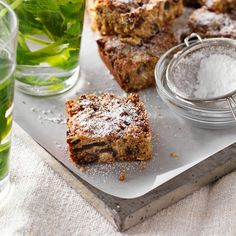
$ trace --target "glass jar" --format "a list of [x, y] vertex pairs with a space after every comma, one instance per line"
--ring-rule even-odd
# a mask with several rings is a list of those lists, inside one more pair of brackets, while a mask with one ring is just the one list
[[[158, 94], [171, 110], [186, 120], [190, 122], [194, 125], [202, 128], [215, 129], [219, 129], [231, 127], [236, 126], [236, 122], [228, 105], [226, 101], [221, 100], [217, 101], [211, 101], [191, 102], [182, 98], [178, 96], [170, 90], [167, 84], [167, 80], [166, 71], [173, 58], [180, 53], [184, 51], [187, 57], [187, 46], [184, 42], [172, 48], [163, 55], [158, 62], [155, 69], [155, 76]], [[214, 44], [219, 43], [223, 45], [229, 43], [236, 46], [236, 41], [231, 39], [219, 38], [215, 38], [211, 39], [204, 39], [205, 48], [210, 47]], [[202, 43], [198, 41], [199, 42], [194, 42], [196, 45]], [[236, 56], [236, 49], [235, 54]], [[236, 108], [233, 109], [236, 110]]]
[[17, 55], [16, 82], [17, 88], [26, 93], [37, 96], [52, 95], [62, 93], [71, 88], [76, 82], [78, 78], [79, 68], [79, 57], [81, 37], [83, 25], [85, 0], [5, 0], [18, 15], [19, 25]]

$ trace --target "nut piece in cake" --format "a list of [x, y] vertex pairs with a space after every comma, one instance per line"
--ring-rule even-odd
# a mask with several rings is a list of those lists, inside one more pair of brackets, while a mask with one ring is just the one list
[[67, 141], [72, 161], [82, 165], [93, 162], [104, 163], [111, 163], [115, 161], [122, 161], [147, 160], [151, 159], [152, 148], [151, 147], [151, 135], [147, 116], [143, 102], [140, 101], [138, 95], [134, 94], [131, 94], [127, 97], [117, 97], [111, 94], [97, 95], [83, 95], [76, 99], [66, 102], [66, 108], [68, 116], [67, 125], [68, 125], [67, 136]]
[[183, 9], [183, 5], [182, 0], [90, 0], [89, 5], [89, 10], [92, 22], [92, 29], [99, 31], [101, 35], [111, 35], [118, 34], [124, 37], [141, 38], [148, 38], [154, 35], [160, 31], [162, 27], [169, 23], [178, 16], [182, 15]]
[[232, 14], [221, 13], [217, 13], [209, 11], [205, 8], [204, 7], [199, 9], [198, 9], [193, 12], [189, 19], [188, 24], [191, 31], [197, 33], [204, 38], [210, 37], [226, 37], [236, 39], [236, 21], [235, 16], [231, 15]]
[[129, 43], [125, 42], [117, 36], [107, 36], [100, 39], [97, 42], [99, 50], [100, 56], [119, 84], [126, 92], [135, 91], [149, 87], [155, 84], [154, 73], [154, 69], [157, 62], [162, 55], [163, 54], [177, 43], [175, 37], [173, 33], [169, 31], [165, 32], [162, 32], [158, 34], [150, 39], [142, 41], [141, 45], [132, 45]]

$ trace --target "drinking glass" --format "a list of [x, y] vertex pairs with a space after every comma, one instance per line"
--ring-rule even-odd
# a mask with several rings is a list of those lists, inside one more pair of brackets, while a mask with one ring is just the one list
[[29, 94], [39, 96], [44, 96], [58, 94], [66, 91], [72, 87], [76, 82], [78, 78], [79, 68], [79, 57], [81, 36], [83, 25], [84, 12], [85, 4], [85, 0], [6, 0], [17, 14], [19, 22], [18, 43], [17, 52], [16, 87], [22, 91]]
[[10, 146], [10, 142], [12, 119], [13, 102], [14, 90], [14, 73], [16, 62], [16, 50], [17, 34], [18, 26], [17, 19], [15, 14], [10, 7], [0, 0], [0, 191], [1, 193], [8, 183], [9, 170]]

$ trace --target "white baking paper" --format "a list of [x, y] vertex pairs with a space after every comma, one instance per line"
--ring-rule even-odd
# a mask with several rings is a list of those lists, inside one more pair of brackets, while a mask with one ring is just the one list
[[[95, 187], [111, 195], [123, 198], [135, 198], [145, 194], [171, 179], [215, 153], [223, 149], [232, 144], [236, 141], [236, 129], [216, 130], [206, 130], [194, 127], [171, 112], [158, 96], [155, 88], [150, 89], [140, 92], [140, 96], [144, 100], [148, 112], [152, 130], [153, 159], [144, 165], [136, 162], [132, 163], [100, 164], [96, 164], [90, 165], [87, 172], [83, 172], [71, 163], [66, 146], [66, 125], [65, 101], [85, 93], [91, 93], [112, 92], [119, 95], [125, 95], [99, 58], [95, 41], [97, 35], [91, 32], [87, 17], [85, 23], [81, 55], [81, 74], [77, 85], [70, 91], [62, 95], [46, 98], [40, 98], [32, 97], [16, 91], [15, 104], [15, 120], [19, 124], [42, 146], [57, 159], [77, 175]], [[117, 179], [124, 168], [126, 171], [126, 179], [123, 183]]]

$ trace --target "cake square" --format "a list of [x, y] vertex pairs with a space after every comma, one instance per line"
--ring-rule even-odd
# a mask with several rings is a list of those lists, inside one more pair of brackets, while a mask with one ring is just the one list
[[202, 37], [204, 38], [221, 37], [226, 37], [236, 39], [236, 19], [234, 15], [225, 13], [218, 13], [207, 10], [204, 6], [202, 8], [195, 10], [190, 17], [188, 23], [191, 32], [194, 32], [198, 34]]
[[66, 102], [66, 110], [68, 115], [67, 124], [68, 128], [67, 133], [67, 141], [71, 159], [75, 164], [84, 165], [92, 162], [103, 163], [112, 163], [115, 161], [131, 161], [138, 160], [142, 161], [151, 159], [152, 155], [151, 140], [151, 135], [146, 111], [145, 110], [143, 102], [140, 101], [137, 94], [131, 94], [126, 97], [118, 97], [112, 94], [105, 93], [101, 95], [83, 95], [78, 98]]
[[92, 29], [99, 31], [101, 35], [113, 35], [117, 34], [123, 37], [129, 37], [148, 38], [156, 34], [161, 31], [162, 27], [168, 24], [177, 17], [181, 15], [183, 11], [183, 5], [182, 0], [114, 0], [89, 0], [89, 10], [92, 22]]
[[147, 40], [142, 41], [140, 45], [133, 45], [121, 39], [117, 36], [107, 36], [100, 39], [97, 42], [100, 56], [121, 87], [123, 89], [127, 92], [131, 92], [140, 90], [155, 85], [154, 70], [155, 66], [159, 59], [166, 51], [172, 47], [177, 44], [174, 34], [169, 30], [165, 32], [162, 32]]

